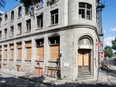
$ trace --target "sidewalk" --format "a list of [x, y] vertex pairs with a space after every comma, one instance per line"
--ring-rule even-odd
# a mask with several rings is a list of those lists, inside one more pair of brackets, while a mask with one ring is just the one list
[[[50, 77], [42, 78], [44, 77], [41, 78], [40, 76], [32, 74], [27, 74], [23, 72], [18, 72], [13, 70], [9, 70], [3, 69], [5, 70], [0, 70], [0, 71], [2, 75], [2, 77], [7, 77], [7, 76], [3, 74], [8, 74], [10, 76], [19, 78], [26, 79], [37, 82], [41, 82], [39, 83], [43, 82], [44, 84], [51, 85], [59, 85], [67, 83], [84, 83], [82, 82], [87, 83], [83, 81], [84, 82], [73, 81], [65, 80], [63, 79], [59, 80], [56, 78], [48, 78]], [[90, 84], [99, 83], [111, 84], [113, 84], [111, 83], [116, 84], [116, 66], [111, 66], [111, 69], [113, 69], [109, 72], [103, 71], [99, 71], [99, 76], [98, 81], [92, 82], [86, 82]]]

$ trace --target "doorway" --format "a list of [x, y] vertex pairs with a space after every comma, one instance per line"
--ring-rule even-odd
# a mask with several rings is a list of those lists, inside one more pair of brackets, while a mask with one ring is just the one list
[[90, 60], [91, 62], [90, 54], [91, 50], [87, 49], [79, 49], [78, 52], [78, 62], [77, 60], [78, 64], [78, 75], [82, 75], [85, 74], [83, 75], [87, 74], [91, 74], [91, 69], [90, 65], [91, 67]]

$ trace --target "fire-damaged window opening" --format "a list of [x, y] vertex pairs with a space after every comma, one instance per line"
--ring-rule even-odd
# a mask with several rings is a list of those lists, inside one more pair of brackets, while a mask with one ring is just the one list
[[2, 31], [0, 31], [0, 41], [2, 38]]
[[2, 23], [2, 18], [0, 18], [0, 27]]
[[27, 32], [30, 32], [31, 30], [31, 19], [30, 19], [26, 21]]
[[14, 11], [12, 11], [11, 14], [11, 19], [13, 22], [14, 18]]
[[50, 52], [50, 60], [57, 61], [59, 57], [59, 51], [60, 47], [59, 44], [60, 46], [60, 41], [59, 36], [55, 37], [51, 37], [49, 38]]
[[37, 17], [37, 28], [42, 28], [43, 26], [43, 14], [42, 14], [38, 16]]
[[44, 39], [39, 39], [37, 40], [36, 41], [36, 48], [37, 54], [37, 58], [38, 58], [40, 59], [36, 59], [42, 61], [44, 58]]
[[18, 31], [19, 33], [17, 34], [21, 34], [22, 32], [22, 24], [20, 22], [18, 25]]
[[11, 26], [11, 31], [10, 29], [11, 33], [11, 36], [15, 35], [14, 34], [14, 26]]
[[7, 38], [7, 29], [8, 28], [4, 29], [4, 36], [5, 34], [4, 38]]
[[5, 20], [9, 19], [8, 18], [8, 15], [6, 13], [5, 15]]
[[54, 9], [56, 10], [51, 11], [51, 25], [55, 25], [59, 23], [59, 19], [58, 15], [59, 17], [58, 10], [59, 9]]
[[22, 8], [21, 5], [18, 9], [18, 17], [22, 17]]
[[82, 18], [90, 20], [92, 20], [92, 5], [87, 3], [80, 2], [79, 5], [79, 17]]

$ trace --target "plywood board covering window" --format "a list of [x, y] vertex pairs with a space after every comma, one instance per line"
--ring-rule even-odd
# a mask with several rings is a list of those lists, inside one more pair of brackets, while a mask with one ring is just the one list
[[35, 73], [39, 75], [42, 75], [43, 73], [43, 68], [40, 68], [36, 67], [35, 69]]
[[58, 59], [59, 51], [59, 45], [53, 45], [55, 46], [50, 46], [50, 60], [57, 60]]
[[18, 57], [18, 60], [21, 60], [22, 56], [22, 44], [17, 44]]
[[10, 52], [11, 58], [12, 59], [14, 59], [14, 45], [10, 45], [10, 50], [11, 54]]
[[31, 54], [32, 50], [31, 45], [32, 45], [31, 42], [28, 42], [24, 45], [26, 45], [26, 58], [27, 60], [31, 60]]
[[39, 60], [43, 60], [44, 56], [44, 47], [43, 46], [39, 46], [38, 48], [37, 46], [37, 56], [41, 59]]
[[4, 50], [4, 59], [7, 59], [8, 55], [7, 45], [6, 47], [5, 45]]
[[2, 50], [0, 50], [0, 60], [2, 56]]

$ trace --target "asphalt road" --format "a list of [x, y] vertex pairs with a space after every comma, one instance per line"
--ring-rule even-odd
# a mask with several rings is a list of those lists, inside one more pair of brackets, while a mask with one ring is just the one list
[[82, 84], [78, 83], [68, 83], [61, 85], [56, 85], [58, 86], [54, 85], [50, 86], [52, 85], [39, 84], [41, 83], [31, 81], [24, 79], [11, 77], [5, 78], [0, 77], [0, 87], [116, 87], [116, 84], [113, 84], [109, 83], [111, 84], [103, 83], [90, 83], [92, 84], [88, 83], [80, 83]]

